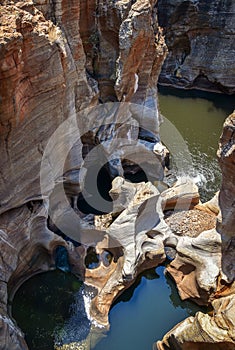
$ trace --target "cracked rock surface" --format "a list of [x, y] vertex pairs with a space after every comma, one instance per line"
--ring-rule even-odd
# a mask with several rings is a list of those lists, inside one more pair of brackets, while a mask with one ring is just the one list
[[234, 84], [235, 78], [234, 67], [234, 49], [235, 45], [234, 28], [235, 4], [233, 1], [229, 0], [222, 1], [218, 0], [209, 1], [205, 0], [191, 0], [187, 1], [181, 0], [158, 0], [158, 6], [160, 26], [163, 27], [169, 52], [164, 64], [159, 80], [160, 84], [173, 86], [185, 89], [195, 88], [209, 91], [213, 91], [234, 94], [235, 90]]

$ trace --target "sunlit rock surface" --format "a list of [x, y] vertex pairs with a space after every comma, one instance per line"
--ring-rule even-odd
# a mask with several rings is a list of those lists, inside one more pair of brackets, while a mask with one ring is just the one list
[[219, 202], [219, 192], [217, 192], [214, 196], [213, 198], [208, 201], [204, 203], [200, 203], [194, 207], [196, 208], [194, 209], [199, 209], [197, 210], [208, 212], [210, 214], [218, 215], [220, 211]]
[[[0, 218], [1, 256], [0, 279], [1, 308], [0, 313], [1, 326], [0, 341], [4, 349], [27, 349], [22, 333], [10, 318], [10, 306], [14, 293], [21, 283], [34, 274], [55, 268], [56, 248], [60, 246], [67, 248], [71, 270], [88, 285], [96, 288], [88, 309], [91, 320], [108, 327], [108, 312], [113, 301], [122, 291], [133, 283], [136, 276], [141, 270], [157, 265], [165, 259], [164, 246], [173, 247], [176, 255], [168, 270], [176, 280], [182, 298], [190, 297], [200, 302], [207, 302], [216, 297], [233, 297], [231, 282], [234, 277], [233, 250], [234, 202], [234, 115], [227, 121], [219, 153], [224, 180], [219, 198], [222, 221], [218, 221], [217, 230], [205, 231], [194, 237], [176, 235], [165, 223], [162, 210], [182, 204], [192, 207], [200, 201], [194, 184], [179, 183], [161, 194], [151, 182], [136, 184], [127, 183], [122, 176], [141, 164], [151, 180], [162, 180], [165, 150], [159, 141], [158, 129], [159, 123], [157, 104], [156, 83], [166, 52], [166, 47], [156, 19], [156, 1], [97, 1], [58, 0], [12, 1], [4, 0], [0, 6], [1, 25], [0, 32], [0, 94], [1, 98], [0, 135], [1, 159], [0, 191], [1, 195]], [[93, 215], [87, 215], [78, 210], [78, 197], [81, 190], [89, 201], [90, 196], [83, 188], [83, 170], [87, 171], [97, 160], [107, 167], [110, 178], [114, 180], [110, 195], [114, 201], [113, 212], [98, 220]], [[121, 108], [115, 109], [109, 104], [95, 110], [91, 108], [101, 103], [110, 102], [138, 103], [138, 107], [129, 104], [124, 109], [126, 120], [117, 118], [123, 114]], [[99, 257], [99, 265], [91, 270], [86, 264], [91, 247]], [[43, 160], [46, 164], [41, 173], [44, 177], [43, 190], [40, 181], [40, 167]], [[92, 152], [97, 145], [101, 149], [103, 158]], [[71, 210], [75, 213], [77, 226], [70, 218]], [[79, 136], [75, 143], [69, 144], [72, 136]], [[128, 146], [130, 151], [126, 160], [125, 151]], [[59, 189], [64, 189], [66, 195], [64, 199]], [[65, 129], [57, 130], [65, 121]], [[226, 339], [234, 335], [228, 330]], [[52, 143], [51, 137], [56, 130], [56, 136]], [[62, 165], [60, 155], [66, 158]], [[221, 237], [222, 241], [222, 264], [221, 259]], [[230, 319], [231, 312], [226, 317]]]
[[[96, 286], [100, 284], [103, 278], [105, 283], [100, 285], [98, 296], [93, 299], [91, 306], [91, 314], [99, 323], [108, 325], [108, 312], [113, 300], [123, 289], [128, 287], [132, 283], [139, 272], [145, 268], [158, 265], [165, 260], [164, 244], [163, 243], [164, 239], [170, 234], [170, 230], [163, 220], [163, 213], [161, 209], [161, 204], [160, 195], [156, 187], [149, 183], [130, 184], [121, 178], [116, 178], [113, 182], [113, 189], [109, 192], [121, 194], [117, 198], [115, 207], [119, 209], [120, 215], [106, 228], [106, 239], [97, 245], [97, 250], [101, 255], [104, 248], [110, 250], [114, 255], [112, 263], [107, 269], [103, 264], [89, 273], [89, 279], [86, 281]], [[125, 208], [121, 208], [127, 199], [128, 201]], [[117, 183], [119, 183], [119, 190], [115, 189]], [[112, 273], [110, 276], [109, 271]]]
[[175, 280], [182, 300], [183, 299], [191, 298], [200, 304], [206, 304], [210, 298], [217, 290], [217, 280], [219, 276], [221, 267], [221, 241], [220, 236], [215, 229], [203, 232], [196, 237], [180, 237], [175, 248], [177, 253], [176, 257], [167, 269], [167, 270]]
[[184, 1], [182, 0], [158, 0], [159, 22], [163, 28], [169, 52], [164, 64], [159, 81], [162, 84], [188, 89], [193, 88], [234, 94], [235, 90], [234, 82], [235, 80], [235, 73], [234, 50], [235, 44], [234, 31], [235, 5], [234, 1], [228, 0], [223, 1], [217, 0], [210, 1], [204, 0], [197, 1], [193, 0]]
[[217, 230], [221, 235], [223, 244], [222, 248], [223, 252], [222, 266], [224, 277], [227, 282], [232, 282], [235, 278], [235, 228], [235, 186], [235, 111], [226, 120], [224, 124], [223, 132], [220, 139], [219, 148], [217, 154], [222, 173], [222, 184], [219, 196], [219, 205], [221, 209], [221, 216], [219, 219]]
[[[110, 176], [114, 177], [124, 172], [120, 157], [118, 164], [113, 164], [109, 158], [115, 149], [119, 158], [123, 153], [109, 142], [109, 137], [114, 138], [119, 135], [128, 141], [133, 140], [138, 143], [139, 135], [147, 133], [148, 126], [153, 133], [151, 141], [142, 140], [142, 150], [150, 154], [151, 169], [156, 160], [159, 168], [152, 172], [159, 178], [158, 169], [162, 171], [161, 156], [153, 152], [154, 144], [159, 143], [158, 128], [151, 129], [152, 123], [141, 130], [141, 124], [134, 121], [134, 127], [123, 129], [123, 124], [115, 127], [119, 130], [113, 132], [110, 123], [102, 128], [102, 120], [97, 122], [98, 126], [90, 131], [87, 127], [93, 127], [94, 118], [84, 126], [79, 124], [79, 113], [86, 108], [105, 102], [128, 101], [151, 108], [151, 119], [155, 125], [159, 125], [156, 82], [166, 53], [166, 48], [163, 37], [157, 23], [155, 1], [116, 1], [64, 1], [34, 0], [18, 1], [2, 0], [0, 7], [0, 94], [1, 98], [0, 111], [0, 120], [1, 174], [0, 178], [1, 280], [0, 284], [1, 296], [1, 343], [3, 349], [26, 349], [27, 347], [18, 328], [10, 322], [7, 313], [7, 299], [13, 297], [15, 289], [26, 279], [32, 275], [55, 267], [55, 256], [54, 251], [59, 244], [68, 248], [71, 270], [83, 279], [88, 278], [89, 270], [86, 277], [84, 262], [87, 246], [74, 246], [70, 239], [48, 217], [48, 210], [54, 211], [56, 218], [65, 216], [68, 205], [72, 204], [74, 210], [79, 218], [80, 213], [77, 207], [77, 197], [81, 189], [80, 170], [83, 159], [99, 140], [109, 163]], [[84, 242], [89, 245], [97, 231], [91, 229], [90, 219], [81, 214], [81, 231], [92, 235]], [[72, 121], [65, 131], [57, 134], [62, 139], [46, 147], [53, 134], [64, 121]], [[75, 125], [78, 129], [83, 128], [78, 139], [67, 154], [69, 144], [68, 139]], [[52, 192], [54, 185], [64, 187], [67, 197], [67, 205], [65, 208], [59, 191]], [[43, 157], [46, 164], [41, 175], [48, 176], [43, 193], [40, 181], [40, 168]], [[52, 154], [66, 156], [65, 163], [61, 165], [61, 159], [45, 155], [47, 148]], [[104, 270], [108, 278], [107, 268], [113, 269], [112, 264]], [[81, 134], [85, 127], [86, 135]], [[80, 226], [75, 228], [76, 235]], [[135, 110], [132, 115], [138, 114]]]
[[[180, 295], [182, 299], [190, 297], [199, 303], [205, 303], [210, 300], [212, 301], [213, 315], [207, 314], [197, 313], [195, 317], [188, 318], [174, 328], [164, 336], [163, 340], [156, 343], [156, 348], [160, 350], [167, 349], [220, 349], [235, 349], [235, 317], [235, 302], [234, 298], [235, 288], [234, 278], [235, 274], [234, 268], [235, 264], [234, 227], [234, 221], [235, 215], [234, 202], [235, 164], [234, 160], [235, 150], [235, 114], [233, 113], [225, 121], [219, 145], [218, 156], [222, 172], [222, 185], [219, 194], [219, 204], [220, 212], [217, 219], [217, 228], [209, 231], [204, 231], [195, 238], [183, 237], [183, 240], [178, 241], [175, 248], [177, 253], [175, 258], [168, 268], [168, 272], [172, 275], [176, 282]], [[217, 211], [216, 198], [215, 198], [202, 209]]]
[[[157, 188], [151, 182], [133, 184], [120, 177], [118, 177], [113, 180], [110, 194], [113, 200], [113, 213], [96, 218], [97, 228], [105, 231], [105, 236], [103, 241], [98, 243], [96, 247], [96, 251], [101, 257], [104, 251], [110, 251], [113, 255], [113, 259], [109, 266], [105, 266], [103, 262], [98, 267], [86, 272], [86, 283], [98, 288], [98, 295], [92, 300], [91, 307], [91, 315], [97, 322], [106, 326], [108, 325], [108, 313], [112, 302], [121, 292], [133, 283], [135, 277], [143, 269], [158, 265], [166, 259], [165, 250], [165, 246], [175, 247], [178, 251], [183, 250], [187, 251], [190, 256], [191, 241], [189, 237], [180, 238], [177, 234], [173, 233], [164, 220], [163, 207], [163, 203], [165, 203], [164, 191], [160, 194]], [[181, 205], [185, 195], [187, 201], [183, 202], [189, 204], [189, 183], [179, 179], [178, 183], [181, 183], [180, 190], [177, 185], [177, 198], [175, 194], [175, 187], [167, 189], [167, 199], [172, 204], [174, 200], [177, 206], [177, 199]], [[220, 263], [218, 255], [218, 251], [220, 251], [220, 240], [217, 247], [210, 247], [214, 254], [214, 259], [211, 265], [213, 268], [211, 272], [211, 277], [207, 276], [205, 283], [207, 290], [213, 285], [215, 289], [214, 271], [218, 276], [218, 264]], [[206, 266], [209, 256], [199, 257], [201, 270], [196, 273], [201, 276], [196, 276], [203, 280], [204, 267]], [[198, 197], [198, 192], [194, 186], [192, 197]], [[198, 245], [209, 244], [201, 240]], [[188, 265], [186, 271], [192, 267]], [[195, 248], [195, 256], [198, 252]], [[213, 254], [209, 252], [208, 255]]]
[[195, 317], [190, 317], [178, 324], [178, 325], [165, 335], [162, 342], [157, 342], [156, 349], [161, 350], [175, 349], [194, 350], [204, 350], [208, 349], [219, 350], [233, 350], [235, 345], [235, 305], [234, 294], [231, 296], [224, 297], [212, 302], [213, 310], [213, 314], [212, 316], [198, 312]]
[[180, 177], [174, 184], [171, 188], [167, 189], [161, 193], [162, 203], [162, 207], [164, 211], [173, 209], [178, 210], [186, 210], [191, 209], [197, 204], [198, 204], [200, 199], [197, 186], [191, 178], [187, 177]]

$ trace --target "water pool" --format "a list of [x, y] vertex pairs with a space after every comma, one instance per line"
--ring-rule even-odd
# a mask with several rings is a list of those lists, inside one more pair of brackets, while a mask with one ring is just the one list
[[[20, 327], [25, 333], [27, 342], [30, 350], [53, 350], [56, 343], [80, 341], [86, 338], [90, 331], [90, 322], [86, 315], [82, 291], [82, 283], [73, 275], [59, 271], [52, 271], [34, 277], [22, 285], [15, 295], [12, 307], [12, 314]], [[149, 270], [139, 276], [135, 284], [126, 291], [122, 295], [115, 303], [110, 312], [110, 330], [102, 340], [95, 346], [94, 350], [151, 350], [154, 342], [159, 339], [176, 324], [188, 316], [193, 315], [199, 308], [191, 302], [181, 302], [172, 279], [164, 277], [164, 267], [160, 266], [156, 269]], [[220, 171], [217, 163], [216, 154], [219, 138], [224, 120], [235, 109], [233, 97], [205, 93], [178, 91], [164, 88], [160, 88], [159, 100], [161, 112], [176, 128], [181, 135], [187, 146], [192, 157], [194, 177], [198, 176], [200, 180], [200, 189], [203, 200], [210, 199], [220, 186]], [[183, 169], [174, 169], [174, 171], [182, 171], [187, 174], [188, 168]]]
[[[53, 350], [55, 344], [60, 345], [75, 342], [80, 344], [89, 335], [91, 324], [86, 314], [82, 289], [82, 283], [73, 275], [57, 270], [37, 275], [25, 282], [17, 292], [12, 305], [12, 314], [25, 334], [27, 343], [30, 350]], [[179, 297], [174, 283], [169, 277], [165, 278], [164, 273], [165, 266], [160, 266], [155, 269], [147, 270], [139, 276], [134, 284], [117, 299], [110, 312], [110, 330], [93, 350], [116, 350], [120, 349], [137, 350], [151, 350], [154, 342], [159, 339], [176, 324], [188, 316], [193, 315], [201, 308], [191, 302], [182, 302]], [[91, 343], [87, 346], [91, 347]]]

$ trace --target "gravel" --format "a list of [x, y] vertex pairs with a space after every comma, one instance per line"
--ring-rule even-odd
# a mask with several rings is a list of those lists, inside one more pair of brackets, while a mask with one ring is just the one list
[[216, 216], [203, 211], [195, 210], [188, 211], [179, 211], [177, 212], [173, 211], [169, 211], [165, 213], [165, 220], [168, 225], [175, 234], [180, 236], [184, 236], [197, 237], [201, 232], [215, 228], [216, 224]]

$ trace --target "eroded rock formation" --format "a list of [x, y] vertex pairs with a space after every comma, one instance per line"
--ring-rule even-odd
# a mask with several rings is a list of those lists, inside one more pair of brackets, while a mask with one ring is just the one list
[[163, 342], [158, 342], [155, 349], [162, 350], [172, 349], [197, 350], [204, 350], [208, 349], [219, 350], [233, 350], [234, 346], [235, 332], [234, 334], [235, 319], [234, 317], [235, 311], [234, 294], [233, 296], [229, 296], [216, 300], [212, 302], [213, 310], [213, 314], [212, 316], [198, 312], [195, 317], [189, 317], [164, 336]]
[[[188, 318], [166, 334], [162, 341], [156, 342], [156, 348], [160, 350], [167, 349], [193, 349], [197, 350], [206, 349], [235, 349], [235, 335], [234, 330], [235, 320], [234, 303], [235, 273], [234, 268], [235, 264], [234, 255], [235, 251], [234, 240], [234, 219], [235, 215], [234, 200], [235, 166], [234, 158], [235, 154], [235, 112], [226, 119], [220, 140], [218, 154], [219, 161], [222, 171], [222, 184], [219, 196], [219, 206], [221, 211], [217, 218], [217, 224], [216, 228], [209, 231], [204, 231], [195, 238], [191, 238], [187, 237], [185, 242], [179, 240], [175, 248], [177, 252], [175, 258], [168, 268], [168, 272], [172, 275], [176, 282], [180, 294], [182, 299], [190, 297], [200, 303], [212, 300], [213, 314], [206, 314], [198, 313], [193, 317]], [[214, 198], [214, 203], [212, 207], [216, 207]], [[208, 206], [211, 207], [211, 201]], [[206, 204], [203, 209], [207, 208]]]
[[223, 244], [223, 255], [222, 266], [225, 280], [228, 282], [234, 281], [235, 275], [235, 264], [234, 260], [235, 246], [234, 236], [235, 218], [235, 199], [234, 197], [235, 183], [235, 117], [235, 112], [229, 116], [225, 122], [222, 134], [220, 140], [218, 153], [217, 153], [222, 173], [222, 184], [219, 196], [219, 205], [221, 209], [221, 215], [217, 229], [221, 235]]
[[[151, 109], [151, 120], [159, 125], [156, 83], [166, 52], [166, 47], [156, 19], [156, 1], [150, 1], [75, 1], [38, 1], [18, 1], [2, 0], [0, 7], [0, 114], [1, 174], [0, 178], [1, 248], [0, 284], [1, 296], [1, 349], [27, 349], [21, 332], [8, 316], [7, 301], [12, 299], [14, 292], [23, 281], [36, 273], [55, 268], [55, 250], [58, 245], [65, 246], [68, 251], [72, 270], [84, 280], [86, 275], [84, 261], [88, 245], [76, 247], [63, 239], [67, 232], [62, 232], [48, 219], [48, 208], [56, 213], [66, 213], [57, 192], [52, 194], [55, 183], [65, 189], [68, 203], [73, 203], [74, 211], [80, 215], [77, 205], [77, 196], [81, 190], [79, 177], [81, 165], [89, 150], [97, 146], [97, 139], [108, 158], [114, 148], [110, 148], [108, 135], [138, 142], [142, 137], [142, 149], [152, 154], [152, 159], [159, 157], [152, 152], [155, 144], [159, 142], [158, 131], [155, 127], [150, 136], [151, 141], [147, 140], [148, 128], [141, 128], [141, 124], [135, 121], [131, 129], [123, 129], [123, 125], [115, 125], [115, 120], [110, 120], [109, 125], [102, 126], [102, 120], [93, 127], [94, 118], [88, 122], [92, 129], [90, 135], [87, 127], [85, 135], [79, 134], [79, 138], [71, 145], [67, 143], [75, 124], [79, 133], [79, 113], [86, 108], [95, 106], [100, 103], [112, 101], [133, 102]], [[71, 121], [68, 127], [54, 146], [58, 147], [56, 155], [66, 158], [61, 166], [61, 159], [47, 157], [45, 150], [53, 134], [64, 121]], [[47, 185], [42, 194], [40, 179], [40, 169], [43, 157], [46, 165], [43, 174], [49, 176]], [[89, 219], [82, 216], [83, 231], [95, 234], [88, 239], [89, 243], [98, 231], [91, 230]], [[110, 159], [110, 176], [124, 172], [120, 159], [113, 173]], [[50, 203], [57, 200], [56, 205], [52, 209]], [[133, 116], [139, 113], [132, 111]], [[117, 155], [121, 157], [121, 151]]]
[[[3, 349], [27, 349], [22, 333], [10, 317], [10, 305], [16, 289], [28, 278], [37, 273], [55, 268], [55, 252], [58, 245], [67, 248], [72, 271], [96, 291], [91, 301], [90, 316], [102, 325], [108, 326], [108, 311], [115, 297], [132, 283], [141, 270], [159, 264], [166, 258], [165, 250], [168, 246], [175, 251], [175, 257], [168, 270], [175, 279], [182, 298], [192, 298], [200, 303], [207, 303], [215, 298], [222, 298], [213, 304], [218, 316], [226, 308], [226, 317], [220, 319], [222, 327], [229, 322], [234, 325], [228, 306], [232, 306], [233, 290], [231, 283], [234, 278], [233, 245], [234, 206], [232, 192], [226, 186], [234, 187], [234, 115], [227, 121], [219, 153], [224, 180], [219, 198], [222, 213], [216, 228], [190, 235], [173, 232], [164, 220], [163, 210], [176, 208], [187, 210], [199, 203], [199, 195], [192, 181], [179, 180], [172, 188], [160, 191], [150, 182], [129, 185], [122, 177], [138, 170], [140, 166], [147, 172], [147, 180], [156, 181], [162, 180], [165, 150], [159, 141], [158, 129], [159, 123], [157, 104], [156, 83], [166, 52], [166, 47], [156, 19], [156, 1], [68, 1], [60, 0], [53, 2], [46, 0], [10, 1], [1, 1], [0, 56], [0, 129], [0, 146], [2, 150], [0, 180], [1, 205], [0, 210], [0, 235], [1, 241], [0, 292], [1, 297], [0, 312], [1, 327], [0, 340]], [[106, 169], [113, 182], [110, 195], [113, 200], [113, 209], [108, 215], [99, 218], [81, 213], [78, 207], [80, 192], [89, 202], [92, 198], [88, 188], [84, 188], [84, 177], [91, 166], [97, 162]], [[94, 269], [85, 266], [86, 258], [91, 251], [99, 256], [99, 266]], [[206, 318], [211, 327], [213, 333], [219, 322], [207, 315], [200, 315], [195, 320]], [[174, 332], [176, 341], [183, 349], [186, 343], [191, 341], [186, 334], [180, 342]], [[223, 340], [233, 343], [233, 334], [228, 329]], [[158, 346], [168, 346], [168, 334]], [[221, 257], [221, 237], [222, 241], [222, 262]], [[193, 213], [188, 216], [193, 220]], [[227, 297], [224, 303], [222, 297]]]
[[195, 88], [232, 94], [235, 93], [234, 83], [235, 79], [234, 70], [234, 49], [235, 45], [234, 32], [234, 21], [235, 5], [233, 1], [229, 0], [223, 1], [217, 0], [211, 1], [201, 0], [197, 1], [191, 0], [187, 1], [181, 0], [158, 0], [159, 21], [161, 26], [163, 27], [169, 52], [164, 64], [159, 81], [162, 84], [188, 89]]
[[[2, 214], [0, 218], [1, 258], [1, 267], [0, 272], [1, 286], [0, 290], [1, 330], [0, 336], [2, 349], [27, 349], [23, 334], [8, 314], [11, 309], [12, 300], [16, 291], [25, 280], [37, 273], [55, 268], [55, 251], [57, 246], [65, 246], [69, 250], [74, 250], [73, 246], [69, 245], [60, 237], [56, 235], [47, 228], [47, 218], [48, 214], [46, 208], [36, 201], [29, 206], [23, 204], [20, 208], [13, 209]], [[75, 254], [77, 271], [83, 272], [81, 258], [80, 260], [81, 251], [80, 254]]]

